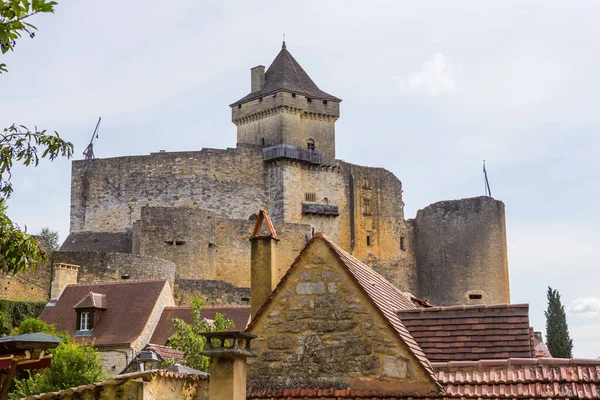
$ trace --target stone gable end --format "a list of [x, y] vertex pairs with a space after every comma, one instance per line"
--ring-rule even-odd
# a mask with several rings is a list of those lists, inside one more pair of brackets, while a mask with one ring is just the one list
[[360, 391], [370, 395], [438, 392], [437, 386], [423, 370], [418, 362], [353, 280], [327, 245], [319, 241], [313, 241], [292, 267], [265, 308], [257, 315], [257, 319], [248, 330], [259, 337], [252, 344], [257, 357], [249, 360], [249, 387], [319, 387], [352, 388], [353, 392]]

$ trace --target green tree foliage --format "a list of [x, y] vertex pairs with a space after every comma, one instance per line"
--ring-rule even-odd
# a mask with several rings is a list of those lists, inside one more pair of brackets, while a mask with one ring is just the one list
[[[0, 50], [3, 55], [10, 50], [13, 51], [17, 40], [25, 34], [33, 38], [37, 29], [35, 26], [25, 21], [30, 17], [39, 13], [54, 13], [54, 7], [57, 3], [53, 1], [39, 0], [0, 0]], [[0, 63], [0, 73], [7, 72], [6, 64]]]
[[[213, 322], [209, 322], [202, 318], [200, 314], [203, 307], [203, 302], [201, 298], [195, 298], [192, 302], [192, 309], [193, 323], [189, 324], [182, 320], [177, 318], [173, 320], [175, 333], [170, 339], [168, 345], [183, 352], [186, 366], [203, 371], [207, 372], [210, 364], [210, 358], [200, 355], [206, 344], [206, 338], [200, 334], [206, 332], [215, 332], [226, 331], [229, 327], [233, 326], [233, 322], [226, 318], [224, 314], [217, 313]], [[172, 362], [167, 361], [167, 364]]]
[[45, 306], [46, 302], [13, 301], [10, 300], [0, 299], [0, 335], [6, 335], [10, 334], [12, 330], [20, 325], [22, 321], [28, 318], [37, 318]]
[[565, 311], [561, 301], [559, 292], [548, 287], [547, 297], [548, 301], [548, 308], [545, 312], [546, 320], [546, 344], [552, 356], [560, 358], [572, 358], [572, 352], [573, 344], [569, 334]]
[[60, 241], [60, 236], [58, 231], [53, 231], [48, 227], [43, 227], [38, 235], [42, 238], [43, 244], [47, 250], [52, 251], [56, 251], [59, 249]]
[[55, 349], [49, 351], [53, 354], [51, 367], [41, 373], [35, 372], [24, 378], [15, 380], [15, 389], [10, 395], [9, 399], [18, 399], [31, 395], [56, 391], [71, 387], [87, 384], [104, 380], [106, 376], [104, 371], [100, 364], [100, 353], [92, 346], [75, 344], [66, 333], [56, 332], [55, 326], [47, 324], [40, 320], [31, 318], [23, 321], [12, 333], [19, 334], [41, 332], [62, 338], [63, 342]]
[[[73, 145], [63, 140], [56, 132], [50, 134], [36, 128], [32, 130], [23, 125], [14, 124], [0, 132], [0, 273], [8, 273], [13, 274], [35, 266], [38, 263], [46, 261], [46, 254], [38, 247], [34, 238], [21, 230], [18, 226], [11, 221], [6, 214], [6, 200], [13, 191], [11, 180], [11, 170], [15, 162], [30, 166], [37, 166], [40, 159], [46, 158], [53, 160], [59, 157], [71, 157], [73, 153]], [[36, 27], [25, 20], [38, 13], [53, 13], [57, 2], [44, 0], [0, 0], [0, 49], [3, 54], [10, 50], [14, 51], [17, 40], [26, 34], [33, 38]], [[0, 73], [7, 71], [6, 64], [0, 63]]]

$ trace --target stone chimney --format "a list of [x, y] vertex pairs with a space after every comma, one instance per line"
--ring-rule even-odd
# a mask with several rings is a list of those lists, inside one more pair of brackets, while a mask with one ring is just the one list
[[261, 65], [251, 68], [251, 92], [255, 92], [260, 90], [264, 87], [265, 83], [265, 67]]
[[54, 265], [54, 273], [53, 280], [51, 286], [51, 290], [50, 299], [55, 300], [59, 298], [62, 292], [66, 285], [71, 284], [77, 284], [79, 266], [75, 265], [68, 264], [62, 263], [58, 263]]
[[277, 242], [279, 241], [273, 224], [265, 210], [260, 210], [253, 233], [250, 239], [251, 243], [251, 318], [253, 318], [271, 294], [279, 282], [278, 271], [276, 263]]
[[246, 400], [246, 383], [247, 369], [246, 358], [256, 356], [251, 351], [251, 340], [257, 336], [245, 332], [233, 331], [227, 332], [207, 332], [201, 334], [207, 339], [205, 347], [201, 354], [211, 358], [210, 366], [209, 397], [210, 400]]

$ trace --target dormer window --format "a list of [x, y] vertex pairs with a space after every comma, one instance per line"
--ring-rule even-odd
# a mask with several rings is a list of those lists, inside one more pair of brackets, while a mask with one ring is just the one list
[[313, 139], [309, 139], [308, 141], [307, 139], [307, 149], [311, 150], [315, 150], [315, 141]]
[[91, 325], [90, 312], [81, 312], [79, 318], [79, 329], [77, 330], [84, 331], [88, 331], [91, 329]]

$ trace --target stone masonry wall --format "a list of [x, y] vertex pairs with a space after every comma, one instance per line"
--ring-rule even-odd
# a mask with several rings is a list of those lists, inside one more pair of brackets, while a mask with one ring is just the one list
[[325, 244], [317, 241], [304, 253], [277, 292], [275, 297], [251, 325], [249, 332], [259, 336], [253, 342], [253, 349], [258, 358], [248, 359], [249, 367], [248, 385], [255, 387], [307, 387], [367, 389], [387, 395], [402, 393], [408, 390], [415, 392], [431, 390], [431, 386], [425, 374], [413, 357], [342, 267]]
[[168, 260], [176, 264], [178, 277], [186, 279], [214, 279], [215, 273], [215, 253], [217, 244], [216, 231], [217, 218], [214, 213], [196, 208], [180, 207], [142, 207], [140, 226], [140, 254]]
[[0, 299], [23, 301], [45, 301], [49, 300], [50, 290], [52, 279], [52, 274], [51, 263], [39, 265], [34, 269], [26, 271], [13, 275], [0, 275]]
[[140, 219], [141, 208], [145, 206], [182, 207], [188, 206], [210, 210], [223, 217], [243, 219], [268, 205], [264, 185], [262, 153], [259, 147], [246, 146], [227, 150], [206, 149], [190, 152], [159, 152], [150, 155], [74, 161], [72, 165], [71, 210], [71, 232], [90, 231], [122, 232], [131, 228], [134, 222]]
[[129, 363], [132, 359], [133, 355], [131, 348], [127, 347], [123, 347], [116, 349], [109, 349], [99, 348], [100, 356], [100, 365], [102, 366], [109, 377], [113, 377], [117, 375], [126, 368]]
[[[419, 291], [417, 295], [439, 306], [465, 304], [506, 304], [510, 301], [504, 204], [490, 197], [477, 197], [467, 199], [438, 202], [418, 211], [415, 221], [417, 246], [417, 257], [419, 268]], [[471, 298], [472, 294], [481, 298]]]
[[136, 280], [153, 279], [168, 279], [172, 284], [175, 279], [175, 264], [169, 261], [152, 257], [135, 254], [119, 253], [89, 252], [65, 252], [59, 251], [53, 253], [52, 260], [53, 263], [65, 263], [79, 266], [78, 283], [88, 283], [120, 281], [124, 275], [128, 275], [130, 279]]

